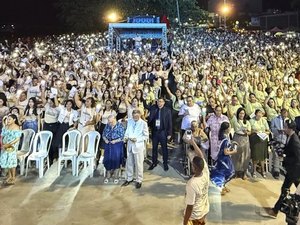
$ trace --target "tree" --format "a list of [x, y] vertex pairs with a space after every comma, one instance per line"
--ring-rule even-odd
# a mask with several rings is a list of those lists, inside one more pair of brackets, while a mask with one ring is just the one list
[[[177, 9], [176, 0], [122, 0], [122, 8], [124, 9], [124, 13], [128, 15], [145, 15], [145, 14], [162, 16], [160, 15], [167, 15], [171, 20], [177, 18]], [[179, 8], [181, 20], [181, 22], [186, 22], [190, 19], [197, 21], [201, 19], [206, 19], [208, 14], [204, 10], [200, 9], [198, 5], [196, 0], [178, 0], [179, 4]]]
[[55, 7], [57, 8], [59, 13], [57, 15], [59, 19], [62, 23], [64, 27], [64, 30], [69, 31], [80, 32], [93, 31], [99, 29], [100, 22], [99, 17], [101, 10], [102, 3], [98, 0], [57, 0], [55, 3]]
[[[117, 10], [122, 16], [124, 18], [135, 15], [146, 15], [146, 14], [159, 16], [166, 15], [173, 21], [177, 16], [176, 0], [56, 0], [55, 5], [59, 12], [58, 17], [63, 24], [66, 31], [78, 31], [82, 32], [99, 30], [101, 26], [105, 25], [105, 14], [110, 10]], [[178, 0], [180, 9], [181, 22], [186, 22], [191, 20], [196, 21], [207, 18], [207, 14], [204, 10], [200, 9], [195, 0]]]
[[299, 11], [300, 7], [300, 0], [292, 0], [291, 5], [292, 9], [298, 9]]

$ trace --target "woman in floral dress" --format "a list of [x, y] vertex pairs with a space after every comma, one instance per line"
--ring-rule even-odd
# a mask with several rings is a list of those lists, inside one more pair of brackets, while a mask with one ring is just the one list
[[3, 145], [2, 146], [0, 158], [0, 162], [1, 168], [8, 170], [7, 173], [7, 179], [3, 182], [6, 184], [13, 185], [15, 182], [16, 176], [15, 178], [16, 173], [17, 159], [17, 149], [19, 144], [19, 140], [21, 136], [21, 132], [16, 115], [10, 114], [7, 118], [3, 127], [1, 137], [2, 135], [2, 141]]

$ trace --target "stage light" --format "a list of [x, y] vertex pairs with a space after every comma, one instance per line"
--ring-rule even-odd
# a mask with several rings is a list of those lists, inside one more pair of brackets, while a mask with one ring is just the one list
[[108, 22], [117, 22], [119, 18], [118, 14], [116, 12], [112, 12], [108, 14], [107, 17]]
[[231, 9], [230, 9], [229, 5], [224, 4], [221, 8], [221, 11], [224, 16], [228, 15], [229, 14]]

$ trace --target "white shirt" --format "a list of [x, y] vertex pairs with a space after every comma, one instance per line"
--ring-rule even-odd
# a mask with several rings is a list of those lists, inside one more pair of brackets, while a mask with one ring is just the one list
[[62, 106], [61, 105], [60, 113], [58, 117], [58, 121], [61, 123], [67, 122], [65, 120], [66, 117], [68, 117], [69, 126], [72, 126], [78, 119], [78, 112], [75, 110], [71, 109], [71, 111], [69, 114], [66, 108]]
[[131, 145], [131, 149], [133, 153], [137, 153], [140, 151], [144, 151], [145, 149], [145, 141], [149, 139], [149, 131], [147, 123], [144, 120], [140, 119], [137, 121], [136, 121], [132, 119], [128, 119], [127, 128], [125, 132], [124, 138], [127, 139], [132, 139], [134, 138], [138, 141], [134, 142], [128, 141], [128, 146]]
[[181, 107], [178, 115], [184, 115], [186, 111], [187, 113], [188, 111], [188, 115], [184, 116], [182, 121], [181, 128], [183, 130], [189, 129], [191, 125], [191, 122], [195, 120], [195, 121], [199, 121], [199, 117], [201, 113], [201, 111], [200, 107], [196, 104], [195, 104], [191, 107], [184, 105]]
[[204, 168], [201, 176], [197, 177], [192, 177], [188, 182], [186, 186], [186, 196], [185, 201], [186, 205], [193, 205], [193, 210], [190, 219], [193, 220], [200, 219], [207, 215], [209, 211], [209, 205], [208, 194], [209, 182], [210, 180], [208, 167], [206, 162], [204, 160]]
[[32, 97], [36, 97], [40, 96], [40, 89], [39, 85], [35, 86], [32, 86], [28, 88], [27, 97], [28, 99]]
[[45, 114], [44, 121], [47, 123], [56, 123], [58, 121], [59, 111], [59, 107], [55, 107], [55, 108], [49, 106], [48, 102], [45, 106]]

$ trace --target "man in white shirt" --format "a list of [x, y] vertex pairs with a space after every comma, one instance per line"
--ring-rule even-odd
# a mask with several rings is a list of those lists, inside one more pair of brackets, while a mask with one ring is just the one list
[[[136, 109], [132, 112], [133, 116], [133, 119], [129, 119], [127, 124], [127, 128], [125, 132], [124, 138], [127, 143], [127, 152], [126, 171], [126, 175], [127, 179], [121, 186], [127, 186], [133, 182], [134, 172], [135, 172], [136, 182], [136, 187], [137, 189], [141, 188], [143, 179], [143, 173], [144, 151], [146, 150], [146, 146], [145, 141], [149, 139], [149, 132], [147, 123], [141, 119], [141, 114], [140, 110]], [[135, 171], [134, 170], [135, 167]]]
[[200, 107], [196, 104], [195, 104], [192, 96], [188, 96], [187, 99], [187, 104], [183, 105], [180, 110], [178, 115], [181, 116], [183, 116], [181, 127], [181, 129], [185, 131], [186, 130], [190, 128], [191, 124], [192, 121], [196, 121], [199, 122], [199, 118], [201, 113], [201, 111]]
[[191, 137], [189, 144], [194, 148], [196, 155], [192, 161], [192, 167], [194, 175], [188, 182], [186, 186], [186, 196], [185, 200], [186, 206], [183, 224], [186, 225], [191, 225], [195, 224], [200, 225], [205, 225], [206, 223], [205, 219], [209, 211], [208, 191], [210, 178], [209, 175], [209, 170], [206, 162], [205, 161], [204, 156], [202, 152], [195, 142], [194, 137]]

